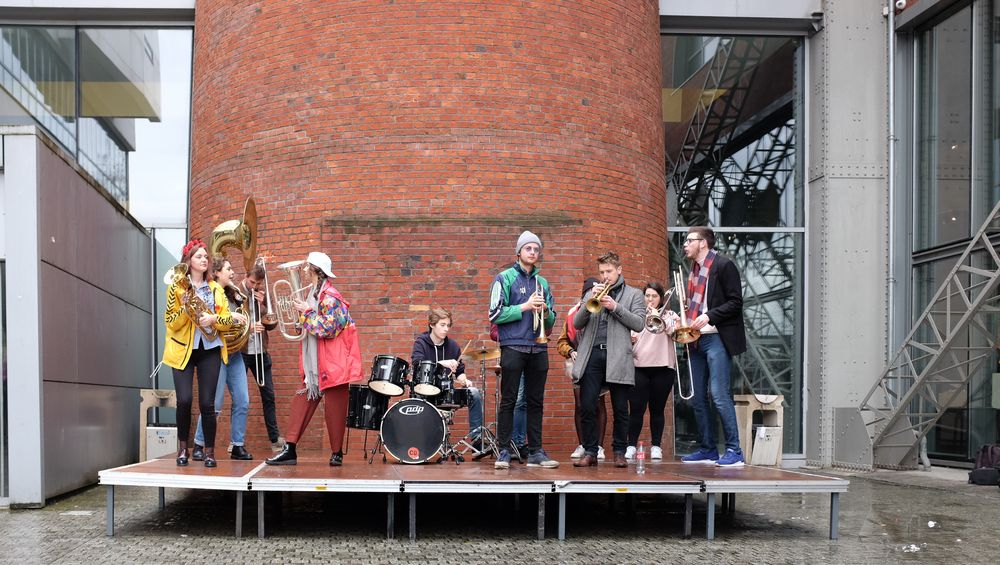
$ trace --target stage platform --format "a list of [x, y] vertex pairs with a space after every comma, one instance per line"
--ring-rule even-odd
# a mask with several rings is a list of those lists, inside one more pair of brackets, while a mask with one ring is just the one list
[[296, 466], [269, 466], [260, 461], [234, 461], [220, 458], [218, 468], [210, 469], [193, 460], [188, 467], [177, 467], [172, 457], [105, 470], [99, 473], [100, 484], [107, 486], [107, 533], [114, 536], [114, 486], [119, 485], [154, 487], [159, 488], [159, 506], [164, 508], [164, 488], [179, 488], [236, 491], [235, 525], [237, 538], [242, 536], [243, 496], [248, 491], [257, 491], [258, 537], [265, 537], [264, 503], [267, 492], [385, 493], [387, 497], [386, 514], [386, 532], [389, 539], [395, 538], [395, 495], [409, 494], [409, 538], [416, 539], [416, 495], [478, 493], [537, 495], [538, 501], [537, 538], [545, 538], [545, 503], [548, 496], [558, 497], [558, 539], [565, 539], [566, 495], [593, 493], [624, 494], [675, 494], [684, 496], [684, 538], [692, 535], [693, 495], [705, 494], [707, 498], [706, 537], [714, 540], [716, 496], [722, 494], [722, 512], [732, 514], [735, 510], [735, 495], [739, 493], [828, 493], [831, 497], [829, 537], [836, 540], [839, 509], [839, 494], [847, 491], [848, 480], [795, 471], [763, 467], [722, 468], [711, 465], [670, 462], [649, 462], [645, 475], [636, 474], [634, 464], [623, 470], [603, 461], [598, 467], [574, 468], [571, 461], [563, 461], [558, 469], [546, 469], [513, 463], [509, 470], [494, 470], [492, 461], [412, 465], [378, 462], [371, 464], [359, 459], [346, 458], [342, 467], [330, 467], [326, 456], [302, 454]]

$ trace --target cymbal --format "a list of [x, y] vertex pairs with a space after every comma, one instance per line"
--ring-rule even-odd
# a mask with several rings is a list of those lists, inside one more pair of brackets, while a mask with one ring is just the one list
[[466, 352], [465, 357], [473, 361], [480, 361], [496, 359], [500, 358], [500, 348], [484, 348], [474, 351]]

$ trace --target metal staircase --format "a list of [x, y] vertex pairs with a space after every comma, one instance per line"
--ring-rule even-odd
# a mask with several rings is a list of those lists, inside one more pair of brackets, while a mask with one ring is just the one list
[[997, 319], [987, 317], [999, 312], [997, 290], [1000, 279], [1000, 258], [997, 248], [1000, 237], [1000, 203], [999, 201], [947, 276], [927, 307], [914, 325], [896, 355], [861, 403], [859, 409], [872, 445], [874, 466], [886, 468], [915, 468], [919, 442], [931, 429], [958, 396], [966, 393], [969, 380], [983, 364], [991, 360], [997, 345]]

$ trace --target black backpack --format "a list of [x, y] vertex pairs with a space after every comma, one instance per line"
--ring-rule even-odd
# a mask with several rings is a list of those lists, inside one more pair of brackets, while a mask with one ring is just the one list
[[1000, 445], [992, 444], [982, 445], [976, 457], [976, 468], [969, 473], [969, 483], [979, 485], [988, 485], [995, 486], [1000, 485]]

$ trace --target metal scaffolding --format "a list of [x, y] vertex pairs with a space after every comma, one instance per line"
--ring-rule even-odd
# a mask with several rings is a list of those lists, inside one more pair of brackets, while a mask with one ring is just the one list
[[997, 343], [995, 321], [986, 317], [999, 312], [997, 290], [1000, 279], [1000, 258], [996, 244], [1000, 237], [1000, 203], [998, 203], [950, 271], [928, 306], [914, 324], [900, 349], [861, 403], [859, 409], [872, 445], [874, 466], [888, 468], [915, 468], [919, 443], [959, 395], [966, 394], [968, 381], [983, 364], [992, 359]]

